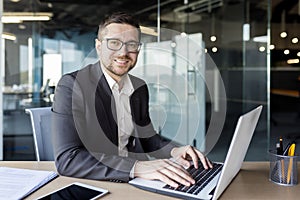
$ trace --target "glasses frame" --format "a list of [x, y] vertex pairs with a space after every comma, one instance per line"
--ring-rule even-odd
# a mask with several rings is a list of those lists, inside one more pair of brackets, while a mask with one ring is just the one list
[[[119, 39], [115, 38], [105, 38], [101, 41], [105, 41], [104, 40], [106, 41], [106, 45], [108, 49], [114, 51], [119, 51], [125, 44], [126, 51], [130, 53], [135, 53], [139, 52], [141, 47], [142, 43], [134, 41], [132, 41], [124, 42]], [[118, 49], [113, 49], [109, 47], [109, 41], [112, 40], [116, 40], [120, 42], [121, 44], [120, 48]], [[130, 51], [129, 52], [128, 47], [127, 45], [131, 43], [135, 43], [139, 46], [138, 47], [136, 51]]]

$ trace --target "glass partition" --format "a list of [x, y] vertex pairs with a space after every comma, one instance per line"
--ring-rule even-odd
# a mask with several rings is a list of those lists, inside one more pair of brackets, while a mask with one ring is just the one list
[[133, 74], [144, 79], [149, 86], [150, 98], [150, 113], [153, 124], [157, 132], [165, 137], [173, 139], [176, 143], [194, 145], [205, 150], [204, 146], [205, 136], [205, 55], [203, 45], [202, 37], [201, 33], [190, 35], [180, 33], [173, 30], [161, 29], [163, 35], [164, 41], [156, 42], [144, 42], [137, 65], [132, 71]]

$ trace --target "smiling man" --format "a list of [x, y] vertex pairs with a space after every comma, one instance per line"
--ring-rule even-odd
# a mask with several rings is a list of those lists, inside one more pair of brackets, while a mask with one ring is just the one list
[[58, 171], [61, 175], [100, 180], [128, 181], [132, 178], [137, 177], [161, 180], [174, 187], [183, 184], [189, 186], [195, 182], [184, 168], [190, 165], [190, 159], [198, 168], [198, 160], [200, 160], [205, 168], [213, 167], [207, 158], [198, 150], [191, 146], [176, 146], [169, 140], [158, 135], [153, 128], [148, 109], [149, 95], [147, 86], [144, 81], [127, 73], [136, 65], [141, 45], [140, 41], [141, 35], [140, 28], [134, 17], [125, 13], [115, 13], [105, 19], [99, 26], [98, 36], [94, 43], [99, 57], [99, 62], [87, 66], [80, 70], [64, 75], [59, 82], [56, 89], [53, 106], [53, 126], [55, 163]]
[[132, 26], [133, 25], [125, 24], [111, 23], [102, 29], [100, 26], [99, 32], [98, 39], [96, 39], [96, 47], [100, 60], [101, 64], [107, 72], [115, 81], [119, 82], [124, 74], [126, 74], [136, 65], [138, 53], [141, 45], [140, 40], [140, 33], [137, 28]]

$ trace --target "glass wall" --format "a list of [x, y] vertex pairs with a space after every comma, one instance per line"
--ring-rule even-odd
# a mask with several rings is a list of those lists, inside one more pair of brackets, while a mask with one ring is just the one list
[[[156, 129], [161, 134], [167, 137], [174, 138], [180, 143], [194, 145], [207, 153], [212, 160], [223, 160], [233, 133], [238, 117], [242, 114], [259, 105], [265, 106], [247, 155], [246, 160], [266, 160], [268, 147], [270, 139], [269, 126], [269, 99], [268, 95], [270, 63], [268, 49], [270, 37], [270, 18], [270, 0], [260, 1], [228, 1], [224, 0], [210, 1], [193, 1], [162, 1], [159, 5], [155, 2], [145, 2], [142, 8], [125, 6], [128, 1], [124, 1], [123, 10], [128, 10], [142, 20], [142, 25], [155, 32], [145, 31], [143, 37], [143, 48], [140, 53], [139, 62], [132, 73], [144, 78], [149, 84], [151, 99], [150, 105], [151, 116]], [[2, 45], [4, 52], [3, 72], [4, 76], [3, 93], [3, 138], [4, 160], [34, 160], [32, 133], [29, 117], [24, 113], [24, 109], [28, 107], [50, 106], [57, 82], [61, 75], [81, 68], [86, 64], [97, 60], [94, 49], [94, 39], [96, 38], [97, 26], [102, 17], [95, 18], [104, 7], [110, 12], [121, 6], [116, 0], [106, 4], [92, 1], [92, 5], [76, 2], [71, 3], [63, 2], [29, 0], [31, 1], [19, 1], [26, 10], [35, 13], [42, 12], [48, 12], [52, 13], [49, 21], [25, 21], [17, 23], [3, 23], [3, 30], [17, 39], [5, 39]], [[210, 148], [203, 142], [210, 128], [220, 134], [215, 139], [216, 144]], [[21, 11], [14, 9], [11, 2], [4, 0], [4, 13]], [[82, 12], [82, 18], [72, 18], [71, 13]], [[220, 113], [226, 114], [223, 121]], [[174, 131], [180, 130], [180, 135], [175, 134]]]
[[[173, 30], [161, 29], [161, 33], [164, 39], [163, 41], [150, 42], [144, 42], [137, 65], [132, 71], [133, 74], [144, 79], [149, 86], [150, 94], [150, 115], [157, 132], [166, 137], [171, 138], [175, 141], [182, 144], [192, 144], [205, 151], [205, 59], [205, 55], [201, 33], [193, 34], [183, 34]], [[156, 35], [152, 40], [155, 41]], [[146, 37], [149, 41], [149, 36]]]

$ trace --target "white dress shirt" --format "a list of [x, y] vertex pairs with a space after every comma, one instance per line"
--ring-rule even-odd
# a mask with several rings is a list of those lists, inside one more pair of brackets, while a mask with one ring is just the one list
[[122, 78], [120, 82], [118, 83], [110, 76], [106, 73], [105, 68], [104, 70], [102, 66], [102, 70], [105, 77], [108, 82], [110, 88], [111, 88], [115, 101], [117, 118], [118, 132], [118, 150], [119, 156], [127, 157], [128, 155], [128, 151], [126, 145], [128, 144], [128, 140], [129, 138], [132, 134], [134, 130], [132, 119], [130, 104], [130, 97], [134, 90], [133, 86], [127, 73]]

